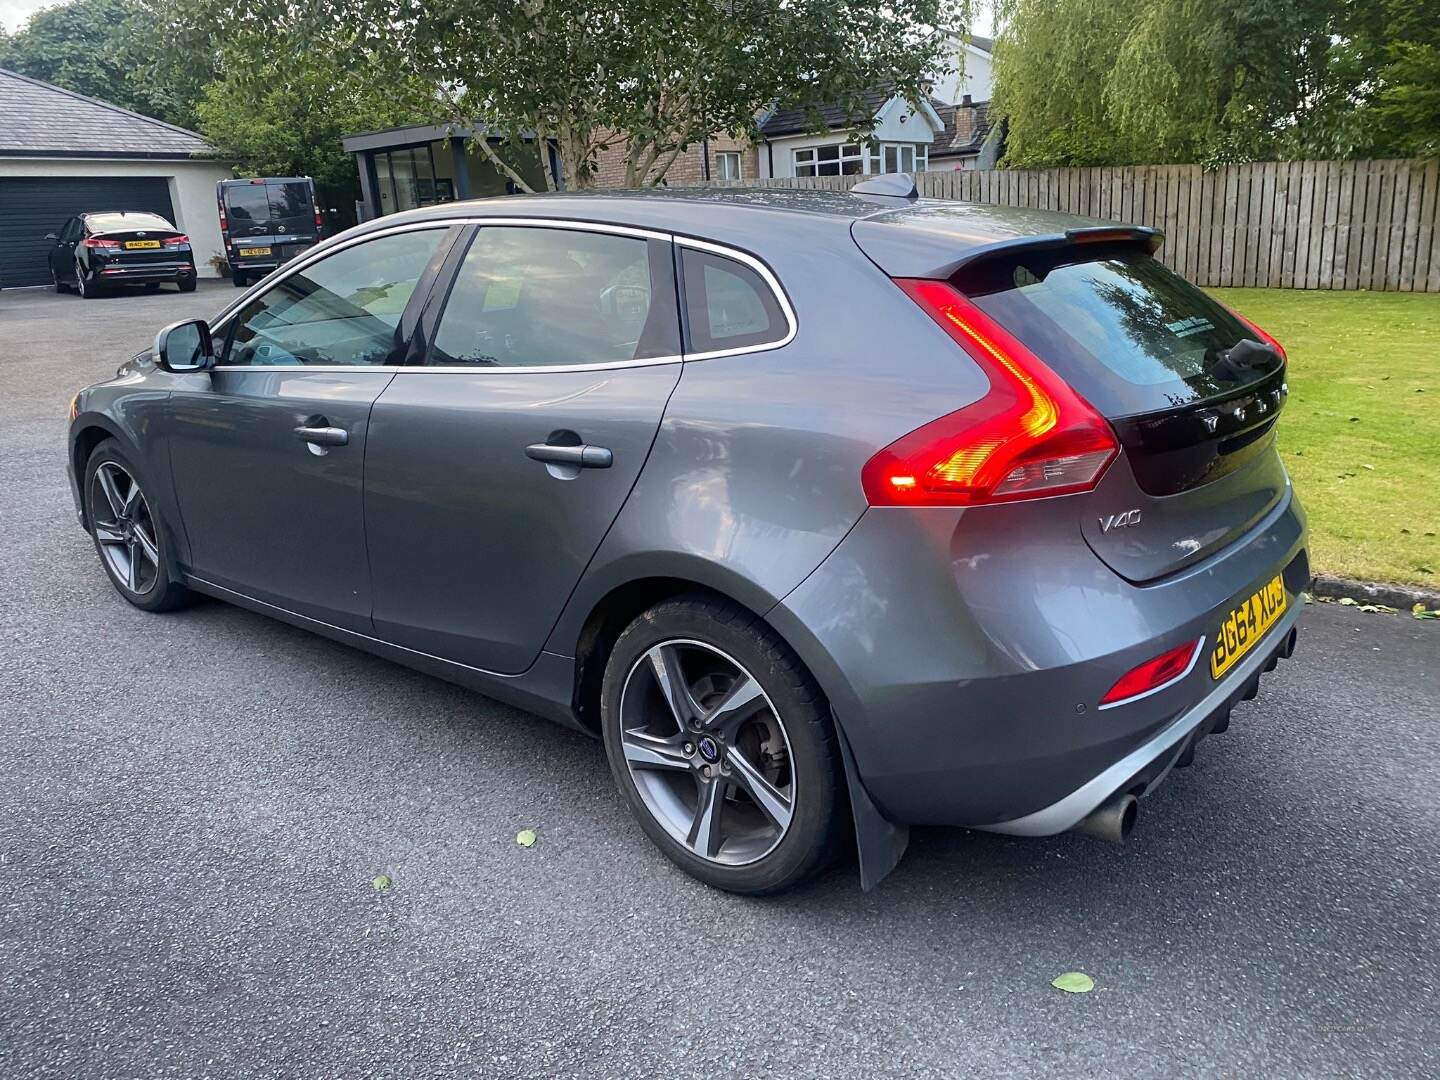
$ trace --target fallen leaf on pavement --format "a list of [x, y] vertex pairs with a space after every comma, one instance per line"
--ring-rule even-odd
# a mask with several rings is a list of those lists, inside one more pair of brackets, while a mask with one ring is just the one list
[[1068, 993], [1087, 993], [1094, 989], [1095, 985], [1094, 980], [1086, 974], [1079, 972], [1068, 972], [1060, 975], [1052, 981], [1052, 986]]
[[382, 892], [391, 888], [393, 883], [391, 877], [385, 874], [381, 874], [373, 879], [372, 883], [375, 889]]
[[519, 832], [516, 837], [516, 843], [525, 848], [529, 848], [533, 846], [537, 839], [537, 834], [532, 829], [524, 829]]

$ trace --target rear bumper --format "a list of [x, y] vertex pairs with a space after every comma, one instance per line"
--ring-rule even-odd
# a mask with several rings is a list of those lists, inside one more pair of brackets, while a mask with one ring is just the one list
[[1190, 743], [1206, 735], [1239, 702], [1255, 695], [1261, 671], [1269, 671], [1280, 658], [1287, 658], [1293, 648], [1301, 604], [1295, 604], [1267, 634], [1264, 648], [1254, 648], [1212, 691], [1156, 735], [1063, 798], [1046, 807], [1016, 819], [983, 827], [987, 831], [1024, 836], [1046, 836], [1068, 831], [1113, 796], [1121, 793], [1148, 794], [1161, 782]]
[[106, 281], [165, 282], [185, 280], [196, 277], [196, 270], [192, 263], [158, 263], [140, 264], [129, 266], [107, 266], [99, 268], [97, 276]]
[[[1066, 829], [1114, 792], [1150, 786], [1197, 731], [1234, 696], [1241, 696], [1293, 627], [1309, 577], [1304, 513], [1288, 487], [1282, 500], [1234, 545], [1160, 582], [1137, 586], [1107, 568], [1080, 539], [1060, 499], [983, 509], [869, 510], [827, 561], [766, 617], [795, 648], [825, 689], [870, 797], [889, 821], [1040, 833]], [[1121, 675], [1152, 657], [1203, 636], [1211, 640], [1225, 614], [1279, 573], [1283, 576], [1289, 608], [1232, 670], [1216, 682], [1204, 657], [1187, 676], [1151, 695], [1102, 711], [1098, 701]]]

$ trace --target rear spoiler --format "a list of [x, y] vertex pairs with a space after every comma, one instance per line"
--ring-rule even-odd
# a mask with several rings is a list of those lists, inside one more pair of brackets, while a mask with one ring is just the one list
[[[928, 209], [900, 210], [855, 221], [851, 235], [864, 253], [890, 277], [947, 279], [966, 266], [982, 260], [1025, 251], [1045, 251], [1085, 244], [1130, 243], [1152, 255], [1163, 244], [1164, 234], [1155, 228], [1133, 225], [1100, 224], [1064, 227], [1075, 218], [1048, 211], [996, 207], [980, 204], [952, 204], [937, 213]], [[1014, 235], [1028, 229], [1034, 229], [1026, 235]]]

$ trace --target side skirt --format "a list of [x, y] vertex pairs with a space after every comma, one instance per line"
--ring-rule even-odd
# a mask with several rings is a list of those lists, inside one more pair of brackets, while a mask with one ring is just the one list
[[185, 575], [185, 584], [193, 590], [408, 667], [473, 690], [510, 705], [532, 712], [572, 729], [586, 731], [572, 710], [575, 659], [543, 651], [529, 669], [517, 675], [506, 675], [475, 668], [326, 623], [253, 598], [191, 575]]

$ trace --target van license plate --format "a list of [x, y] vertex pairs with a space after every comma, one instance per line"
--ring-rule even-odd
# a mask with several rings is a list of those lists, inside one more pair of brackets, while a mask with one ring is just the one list
[[271, 254], [272, 249], [269, 247], [257, 247], [255, 248], [240, 248], [237, 253], [240, 257], [263, 256], [267, 256]]
[[139, 240], [137, 241], [127, 241], [124, 246], [128, 250], [151, 249], [157, 249], [161, 247], [160, 241], [156, 240]]
[[1254, 646], [1279, 619], [1287, 609], [1287, 597], [1282, 576], [1278, 575], [1231, 612], [1222, 622], [1215, 636], [1215, 644], [1210, 657], [1210, 667], [1212, 678], [1217, 680]]

